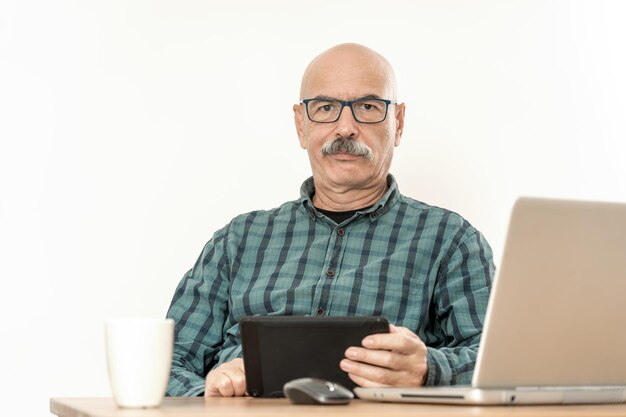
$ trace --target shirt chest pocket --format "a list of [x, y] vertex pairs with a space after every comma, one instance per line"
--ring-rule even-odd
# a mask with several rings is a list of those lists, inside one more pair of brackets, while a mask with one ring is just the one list
[[384, 316], [393, 324], [406, 327], [410, 329], [417, 329], [422, 320], [427, 320], [429, 296], [424, 285], [418, 277], [408, 275], [405, 268], [381, 261], [376, 263], [369, 263], [365, 266], [342, 270], [337, 283], [338, 293], [343, 293], [348, 300], [333, 299], [333, 303], [346, 304], [346, 311], [348, 315], [361, 315]]

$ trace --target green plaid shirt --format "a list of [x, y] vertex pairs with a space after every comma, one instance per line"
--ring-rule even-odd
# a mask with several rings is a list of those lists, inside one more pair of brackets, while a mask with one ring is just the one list
[[257, 211], [236, 217], [207, 243], [196, 264], [183, 278], [177, 288], [167, 315], [175, 321], [175, 343], [171, 375], [167, 393], [172, 396], [194, 396], [204, 392], [206, 373], [220, 364], [241, 356], [241, 343], [238, 328], [239, 319], [249, 315], [317, 315], [340, 316], [364, 315], [385, 316], [393, 324], [407, 327], [416, 333], [428, 347], [428, 385], [469, 384], [473, 372], [494, 270], [491, 249], [483, 236], [458, 214], [408, 198], [400, 194], [394, 178], [388, 175], [388, 192], [374, 205], [338, 225], [316, 210], [312, 203], [314, 188], [312, 177], [305, 181], [301, 189], [301, 198], [269, 211]]

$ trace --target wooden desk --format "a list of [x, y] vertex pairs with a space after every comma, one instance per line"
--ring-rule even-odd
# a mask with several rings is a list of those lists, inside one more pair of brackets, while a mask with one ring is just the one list
[[433, 416], [437, 417], [456, 416], [488, 416], [492, 417], [525, 416], [571, 417], [580, 416], [619, 416], [626, 417], [626, 404], [614, 405], [531, 406], [488, 406], [480, 407], [406, 404], [392, 403], [378, 403], [355, 400], [350, 405], [338, 406], [314, 406], [293, 405], [285, 399], [223, 398], [165, 398], [160, 408], [146, 409], [119, 409], [111, 398], [53, 398], [50, 402], [50, 411], [60, 417], [207, 417], [211, 416], [230, 417], [249, 417], [302, 416], [333, 417], [368, 416], [383, 417], [406, 416]]

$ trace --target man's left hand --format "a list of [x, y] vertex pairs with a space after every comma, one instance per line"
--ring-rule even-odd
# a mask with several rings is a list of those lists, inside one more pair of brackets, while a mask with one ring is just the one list
[[404, 327], [397, 327], [390, 324], [390, 332], [370, 335], [363, 339], [362, 343], [363, 347], [349, 347], [345, 353], [346, 358], [340, 362], [340, 366], [358, 386], [366, 387], [403, 386], [418, 386], [423, 385], [426, 379], [427, 371], [426, 346], [416, 334]]

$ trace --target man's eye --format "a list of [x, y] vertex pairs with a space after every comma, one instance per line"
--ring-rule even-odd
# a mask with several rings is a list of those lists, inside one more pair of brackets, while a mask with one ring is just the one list
[[314, 112], [318, 113], [328, 113], [333, 112], [336, 110], [337, 106], [335, 103], [322, 101], [320, 102], [315, 102], [313, 108]]
[[367, 112], [378, 111], [380, 110], [378, 103], [365, 101], [366, 102], [359, 102], [357, 106], [358, 110]]

